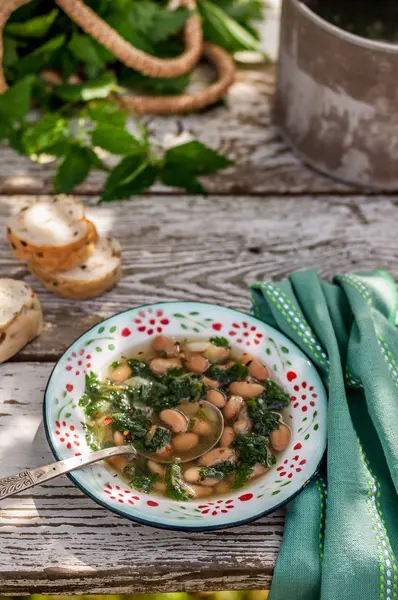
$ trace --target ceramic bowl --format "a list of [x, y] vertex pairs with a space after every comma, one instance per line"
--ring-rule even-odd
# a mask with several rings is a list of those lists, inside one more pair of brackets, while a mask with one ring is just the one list
[[72, 344], [55, 366], [47, 385], [44, 401], [44, 422], [48, 441], [56, 458], [60, 460], [89, 452], [83, 429], [84, 414], [77, 403], [84, 389], [85, 374], [93, 371], [101, 376], [109, 364], [122, 354], [160, 334], [182, 338], [207, 338], [216, 335], [227, 337], [234, 349], [247, 351], [264, 361], [273, 371], [277, 380], [287, 389], [292, 400], [285, 417], [292, 430], [292, 439], [288, 448], [278, 456], [277, 463], [267, 475], [253, 481], [246, 487], [222, 497], [185, 502], [177, 502], [152, 494], [146, 494], [129, 488], [101, 462], [70, 474], [70, 478], [80, 489], [94, 500], [111, 511], [135, 521], [162, 528], [196, 530], [224, 528], [246, 523], [273, 511], [293, 498], [316, 472], [326, 446], [327, 428], [327, 404], [325, 390], [315, 368], [304, 354], [286, 337], [252, 316], [215, 305], [190, 302], [174, 302], [141, 306], [116, 315], [91, 328]]

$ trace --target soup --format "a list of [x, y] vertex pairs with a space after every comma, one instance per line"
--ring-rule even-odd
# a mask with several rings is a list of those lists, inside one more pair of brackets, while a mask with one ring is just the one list
[[105, 378], [101, 381], [93, 371], [86, 376], [85, 391], [79, 402], [88, 418], [85, 424], [87, 442], [93, 450], [116, 445], [132, 444], [140, 454], [134, 459], [118, 456], [107, 460], [131, 487], [144, 492], [156, 493], [180, 501], [223, 494], [244, 487], [250, 480], [265, 475], [276, 462], [275, 456], [289, 445], [292, 433], [283, 418], [283, 412], [290, 402], [289, 394], [273, 379], [267, 366], [251, 355], [234, 351], [224, 337], [213, 337], [208, 340], [179, 340], [158, 335], [150, 345], [139, 348], [109, 365]]

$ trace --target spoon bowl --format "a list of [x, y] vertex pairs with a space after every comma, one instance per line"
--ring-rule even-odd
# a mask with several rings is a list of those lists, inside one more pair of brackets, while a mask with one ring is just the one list
[[220, 409], [206, 400], [199, 401], [199, 408], [205, 413], [206, 420], [214, 424], [214, 434], [210, 439], [205, 437], [193, 448], [184, 452], [178, 452], [175, 449], [171, 455], [163, 458], [156, 453], [146, 452], [140, 449], [136, 449], [137, 454], [161, 464], [170, 464], [174, 462], [178, 462], [181, 464], [192, 461], [207, 453], [216, 446], [220, 439], [224, 428], [224, 419]]

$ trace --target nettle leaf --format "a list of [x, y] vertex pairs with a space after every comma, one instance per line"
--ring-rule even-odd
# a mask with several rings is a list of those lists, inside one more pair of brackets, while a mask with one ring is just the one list
[[185, 169], [196, 175], [202, 175], [211, 174], [221, 169], [224, 169], [232, 164], [227, 158], [198, 140], [194, 140], [180, 145], [174, 146], [166, 152], [165, 159], [165, 166], [170, 167], [177, 167]]
[[34, 81], [34, 77], [28, 76], [12, 86], [2, 94], [0, 96], [0, 116], [9, 120], [20, 120], [24, 118], [29, 109], [32, 90], [32, 86]]
[[195, 175], [190, 172], [185, 172], [174, 167], [170, 168], [166, 166], [161, 172], [161, 179], [164, 184], [171, 187], [176, 187], [181, 188], [189, 192], [196, 194], [205, 194], [206, 192], [203, 186], [196, 177]]
[[124, 199], [143, 192], [155, 182], [158, 172], [157, 168], [149, 161], [146, 151], [133, 153], [123, 158], [120, 162], [111, 172], [105, 184], [100, 201], [105, 202], [116, 200]]
[[132, 27], [149, 39], [151, 43], [158, 43], [166, 40], [173, 35], [177, 34], [182, 28], [190, 13], [188, 9], [184, 7], [179, 7], [172, 11], [167, 8], [163, 8], [156, 3], [149, 0], [141, 0], [141, 2], [133, 3], [130, 10], [129, 19]]
[[98, 101], [93, 101], [90, 105], [88, 111], [89, 117], [94, 121], [118, 127], [125, 127], [127, 120], [127, 115], [124, 111], [120, 110], [116, 104], [112, 102], [104, 100], [100, 100]]
[[102, 69], [108, 59], [102, 56], [98, 50], [99, 45], [95, 42], [91, 36], [78, 34], [74, 32], [70, 41], [68, 47], [76, 59], [86, 64]]
[[92, 157], [88, 148], [75, 144], [71, 144], [63, 161], [59, 166], [56, 173], [54, 182], [57, 193], [70, 193], [79, 184], [86, 179], [92, 167]]
[[28, 38], [42, 38], [48, 33], [59, 13], [58, 9], [54, 9], [50, 13], [31, 18], [32, 19], [22, 22], [11, 22], [6, 25], [5, 29], [5, 33], [19, 37]]
[[64, 84], [55, 89], [56, 95], [65, 101], [72, 102], [89, 101], [98, 98], [105, 98], [114, 90], [116, 83], [114, 75], [111, 73], [104, 73], [97, 78], [80, 85]]
[[166, 185], [171, 186], [180, 187], [192, 193], [204, 193], [205, 191], [201, 183], [198, 181], [197, 176], [213, 173], [221, 169], [228, 167], [231, 163], [227, 158], [198, 141], [192, 141], [172, 148], [166, 152], [164, 164], [161, 175], [161, 179]]
[[261, 45], [251, 32], [244, 27], [237, 21], [229, 16], [222, 8], [209, 0], [199, 0], [198, 5], [203, 21], [204, 34], [206, 39], [221, 46], [230, 52], [236, 52], [242, 50], [256, 51], [261, 52]]
[[54, 145], [64, 140], [68, 132], [68, 121], [58, 113], [46, 115], [41, 119], [35, 123], [30, 125], [24, 133], [23, 140], [26, 150], [30, 154], [39, 154], [45, 149]]
[[107, 23], [121, 35], [125, 39], [138, 49], [151, 54], [155, 54], [155, 50], [152, 44], [146, 39], [132, 26], [130, 21], [126, 17], [126, 13], [113, 13], [106, 18]]
[[133, 148], [138, 146], [138, 142], [134, 136], [130, 134], [127, 130], [121, 127], [118, 127], [112, 124], [108, 125], [104, 123], [100, 123], [94, 131], [91, 132], [91, 137], [93, 145], [99, 147], [112, 153], [121, 155], [126, 154], [130, 154]]
[[26, 75], [37, 73], [45, 67], [48, 67], [54, 57], [54, 53], [60, 50], [64, 44], [66, 39], [66, 35], [62, 34], [53, 38], [41, 46], [19, 60], [15, 67], [15, 74], [18, 79]]

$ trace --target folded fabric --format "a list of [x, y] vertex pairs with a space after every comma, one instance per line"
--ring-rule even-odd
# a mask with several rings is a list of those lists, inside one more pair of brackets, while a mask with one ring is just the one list
[[394, 279], [385, 271], [335, 276], [333, 284], [320, 280], [315, 270], [293, 273], [287, 281], [276, 283], [256, 283], [252, 285], [252, 311], [255, 316], [283, 332], [299, 346], [316, 366], [328, 390], [328, 445], [325, 460], [319, 473], [288, 507], [283, 541], [277, 561], [269, 600], [392, 600], [398, 598], [398, 382], [398, 333], [395, 325], [398, 307], [398, 294]]

